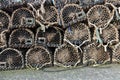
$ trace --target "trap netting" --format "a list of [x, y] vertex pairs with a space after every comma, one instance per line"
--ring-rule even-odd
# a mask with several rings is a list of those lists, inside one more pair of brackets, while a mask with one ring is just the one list
[[8, 49], [4, 49], [0, 54], [0, 69], [17, 69], [25, 67], [24, 66], [24, 62], [23, 57], [21, 52], [15, 49], [11, 48], [6, 48]]
[[68, 27], [65, 32], [64, 37], [64, 39], [69, 40], [72, 44], [77, 45], [81, 45], [89, 41], [91, 41], [90, 30], [89, 32], [88, 26], [82, 23], [78, 23], [74, 24]]
[[52, 2], [55, 6], [56, 7], [62, 9], [66, 4], [70, 4], [77, 3], [80, 1], [78, 0], [51, 0]]
[[69, 43], [68, 44], [67, 42], [63, 44], [56, 49], [54, 55], [54, 64], [58, 66], [64, 67], [68, 67], [75, 66], [73, 67], [77, 66], [78, 62], [79, 64], [81, 60], [80, 57], [81, 59], [80, 53], [79, 53], [77, 48], [73, 45]]
[[53, 24], [58, 23], [59, 19], [59, 17], [57, 9], [53, 6], [47, 6], [43, 7], [45, 8], [45, 13], [42, 13], [40, 12], [42, 16], [43, 20], [45, 24]]
[[51, 56], [48, 50], [45, 48], [41, 46], [38, 47], [37, 45], [36, 47], [32, 48], [29, 49], [26, 54], [26, 66], [30, 68], [41, 68], [49, 64], [51, 64]]
[[12, 21], [12, 27], [9, 28], [15, 28], [24, 27], [31, 28], [35, 27], [35, 18], [34, 13], [30, 10], [26, 8], [20, 8], [16, 10], [12, 13], [12, 19], [11, 17]]
[[3, 30], [7, 30], [10, 25], [10, 16], [5, 12], [1, 10], [0, 11], [0, 34]]
[[104, 64], [108, 62], [110, 62], [110, 53], [111, 52], [107, 51], [105, 53], [104, 48], [103, 46], [98, 46], [94, 43], [91, 44], [84, 48], [83, 59], [83, 63], [86, 64], [90, 65], [99, 64]]
[[6, 9], [10, 7], [22, 5], [24, 2], [23, 0], [0, 0], [0, 8], [2, 8]]
[[78, 0], [81, 2], [79, 3], [81, 7], [82, 6], [84, 9], [88, 9], [93, 6], [98, 4], [102, 4], [106, 1], [104, 0]]
[[111, 3], [116, 6], [120, 5], [120, 0], [108, 0], [104, 1], [107, 3]]
[[116, 6], [115, 14], [114, 15], [113, 24], [115, 25], [117, 29], [120, 29], [120, 7], [117, 8]]
[[56, 26], [52, 25], [53, 26], [49, 26], [44, 33], [39, 26], [38, 30], [37, 28], [36, 38], [35, 39], [36, 45], [47, 45], [49, 47], [57, 47], [61, 45], [62, 41], [62, 36], [60, 31]]
[[33, 3], [37, 1], [37, 2], [42, 0], [23, 0], [27, 3]]
[[115, 46], [113, 50], [113, 54], [112, 58], [113, 62], [117, 62], [115, 61], [120, 62], [120, 43], [119, 43], [116, 45]]
[[21, 29], [17, 29], [11, 32], [13, 33], [10, 34], [9, 41], [9, 47], [22, 48], [28, 48], [34, 45], [34, 36], [33, 32], [28, 29], [24, 29], [20, 28]]
[[95, 27], [99, 28], [103, 28], [107, 27], [107, 26], [112, 19], [113, 14], [112, 16], [109, 9], [109, 8], [103, 5], [96, 5], [94, 6], [90, 9], [89, 10], [87, 14], [88, 23], [94, 25], [95, 25]]
[[64, 28], [68, 27], [68, 26], [78, 22], [81, 21], [82, 21], [86, 19], [86, 15], [84, 11], [79, 5], [75, 4], [68, 4], [64, 6], [61, 11], [61, 15], [62, 23]]
[[61, 45], [62, 43], [62, 35], [60, 31], [57, 27], [53, 26], [49, 26], [51, 27], [48, 27], [48, 30], [47, 28], [45, 33], [46, 41], [48, 43], [46, 43], [48, 47], [57, 47]]
[[56, 7], [61, 9], [62, 8], [67, 4], [67, 0], [54, 0], [52, 1], [55, 6]]
[[119, 31], [120, 28], [120, 21], [114, 21], [113, 24]]
[[38, 46], [42, 45], [46, 45], [46, 43], [45, 32], [43, 32], [43, 29], [42, 31], [40, 26], [37, 30], [37, 32], [35, 38], [35, 45]]
[[2, 31], [0, 34], [0, 48], [4, 48], [7, 47], [7, 42], [6, 35], [6, 31]]
[[[102, 30], [102, 34], [100, 34], [100, 38], [101, 38], [103, 44], [109, 44], [109, 42], [112, 46], [113, 43], [117, 43], [119, 40], [119, 36], [117, 28], [112, 24], [109, 24], [106, 28]], [[95, 30], [94, 33], [95, 31], [94, 36], [94, 40], [96, 36], [97, 41], [98, 39], [97, 35], [98, 35]]]

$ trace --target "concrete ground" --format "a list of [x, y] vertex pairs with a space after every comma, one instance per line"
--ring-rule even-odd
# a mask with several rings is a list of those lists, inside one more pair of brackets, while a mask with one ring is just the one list
[[0, 71], [0, 80], [120, 80], [120, 63], [119, 65], [117, 64], [110, 64], [112, 65], [108, 65], [97, 67], [93, 67], [95, 68], [91, 67], [78, 68], [74, 69], [67, 69], [67, 70], [63, 68], [54, 67], [50, 68], [46, 68], [43, 70], [21, 70], [5, 71]]

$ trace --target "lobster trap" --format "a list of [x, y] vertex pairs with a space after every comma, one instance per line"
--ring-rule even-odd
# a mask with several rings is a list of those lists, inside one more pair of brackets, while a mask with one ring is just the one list
[[33, 12], [26, 8], [20, 8], [16, 10], [15, 10], [12, 15], [12, 19], [11, 17], [12, 21], [12, 27], [9, 28], [17, 28], [22, 27], [27, 28], [31, 28], [35, 27], [35, 17]]
[[40, 12], [43, 18], [43, 20], [44, 22], [42, 23], [47, 24], [55, 24], [59, 22], [59, 17], [57, 9], [53, 6], [46, 6], [44, 7], [45, 9], [45, 13], [42, 13]]
[[24, 67], [24, 62], [23, 57], [21, 52], [15, 49], [11, 48], [7, 48], [3, 50], [0, 54], [0, 69], [19, 69]]
[[105, 53], [104, 48], [102, 45], [98, 46], [94, 43], [93, 43], [89, 45], [84, 48], [83, 61], [84, 64], [91, 65], [102, 64], [106, 64], [106, 63], [111, 61], [110, 57], [110, 53], [111, 52], [107, 51]]
[[65, 28], [71, 25], [80, 21], [82, 21], [86, 19], [86, 15], [84, 11], [79, 5], [75, 4], [68, 4], [64, 6], [61, 11], [61, 16], [63, 27]]
[[34, 36], [33, 32], [28, 29], [24, 29], [20, 28], [21, 29], [17, 29], [11, 32], [13, 33], [10, 34], [9, 41], [9, 47], [22, 48], [29, 48], [34, 45]]
[[42, 28], [38, 28], [36, 36], [35, 40], [36, 38], [36, 45], [47, 45], [49, 47], [57, 47], [61, 45], [62, 43], [62, 36], [60, 31], [57, 27], [53, 25], [54, 26], [49, 26], [44, 33], [41, 29]]
[[[101, 38], [103, 44], [111, 45], [116, 43], [119, 42], [119, 36], [117, 28], [112, 24], [108, 25], [105, 29], [102, 30], [102, 34], [100, 34], [100, 38]], [[98, 35], [95, 30], [94, 33], [95, 31], [94, 35], [94, 39], [95, 39], [99, 40], [97, 36]]]
[[1, 10], [0, 11], [0, 33], [5, 30], [8, 30], [8, 28], [10, 25], [10, 16], [5, 12]]
[[72, 44], [81, 46], [82, 45], [87, 42], [91, 41], [90, 30], [89, 32], [88, 26], [82, 23], [78, 23], [74, 24], [68, 27], [65, 32], [64, 37], [64, 39], [69, 40]]
[[37, 47], [37, 46], [33, 48], [31, 48], [29, 49], [26, 54], [26, 66], [32, 68], [41, 68], [47, 65], [51, 64], [51, 56], [48, 50], [41, 46]]
[[51, 26], [47, 29], [46, 30], [45, 36], [46, 38], [48, 48], [49, 47], [57, 47], [61, 45], [62, 43], [62, 36], [59, 29], [56, 27]]
[[75, 66], [73, 67], [77, 66], [77, 64], [81, 62], [81, 61], [80, 57], [81, 59], [80, 53], [79, 53], [77, 48], [73, 45], [69, 43], [68, 44], [67, 42], [63, 44], [56, 49], [54, 55], [54, 64], [58, 66], [64, 67], [68, 67]]
[[107, 7], [103, 5], [96, 5], [94, 6], [90, 9], [89, 10], [87, 14], [88, 23], [91, 25], [95, 25], [93, 26], [99, 28], [104, 28], [108, 26], [108, 25], [112, 19], [113, 18], [113, 14], [111, 12], [110, 14], [110, 9]]

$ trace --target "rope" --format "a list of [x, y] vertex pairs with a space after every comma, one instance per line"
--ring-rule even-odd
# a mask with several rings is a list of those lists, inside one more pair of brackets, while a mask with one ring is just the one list
[[52, 2], [55, 6], [55, 1], [53, 0], [52, 1]]
[[44, 4], [46, 1], [47, 0], [43, 0], [43, 3], [42, 1], [40, 9], [43, 14], [45, 14], [45, 11]]
[[100, 37], [99, 29], [96, 27], [96, 33], [97, 39], [101, 45], [102, 43], [103, 45], [103, 42], [101, 38]]

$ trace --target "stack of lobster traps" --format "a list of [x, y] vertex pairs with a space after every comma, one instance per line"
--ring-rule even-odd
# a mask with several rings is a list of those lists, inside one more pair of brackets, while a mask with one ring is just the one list
[[69, 67], [74, 67], [82, 65], [89, 65], [106, 64], [115, 62], [119, 63], [120, 61], [120, 44], [119, 40], [120, 40], [119, 36], [120, 30], [120, 1], [118, 0], [0, 0], [0, 69], [2, 70], [19, 69], [24, 68], [39, 69], [41, 68], [56, 65], [54, 66]]

